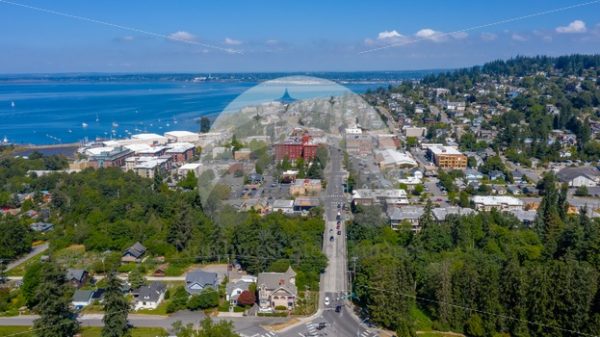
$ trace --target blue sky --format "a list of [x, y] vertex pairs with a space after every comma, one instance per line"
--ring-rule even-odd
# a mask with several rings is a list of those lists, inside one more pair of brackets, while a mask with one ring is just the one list
[[[519, 55], [558, 55], [574, 53], [600, 53], [600, 2], [553, 13], [453, 34], [448, 33], [508, 19], [582, 3], [586, 0], [420, 1], [336, 1], [281, 1], [107, 0], [9, 0], [21, 4], [145, 31], [139, 32], [9, 4], [0, 0], [0, 73], [63, 72], [146, 72], [300, 71], [404, 70], [461, 67]], [[391, 44], [389, 48], [373, 50]], [[228, 49], [242, 52], [232, 54]]]

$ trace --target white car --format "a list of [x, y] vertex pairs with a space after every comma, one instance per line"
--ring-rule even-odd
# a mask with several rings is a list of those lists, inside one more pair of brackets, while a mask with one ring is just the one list
[[324, 302], [325, 305], [328, 306], [330, 305], [330, 301], [329, 297], [325, 297]]

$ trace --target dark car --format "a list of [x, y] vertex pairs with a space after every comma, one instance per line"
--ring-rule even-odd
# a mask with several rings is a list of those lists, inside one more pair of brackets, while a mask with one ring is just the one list
[[337, 235], [341, 235], [341, 231], [339, 231], [338, 230]]
[[327, 323], [325, 322], [319, 322], [318, 326], [316, 328], [317, 330], [321, 330], [325, 328], [327, 325]]
[[341, 311], [342, 306], [340, 305], [336, 305], [335, 310], [336, 313], [342, 312]]
[[334, 241], [334, 236], [330, 236], [330, 241]]

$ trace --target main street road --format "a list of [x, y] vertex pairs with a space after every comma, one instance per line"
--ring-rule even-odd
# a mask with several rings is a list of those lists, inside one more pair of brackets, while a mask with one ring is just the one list
[[[320, 290], [319, 311], [313, 319], [303, 324], [284, 331], [278, 332], [276, 336], [291, 337], [324, 336], [355, 336], [366, 337], [377, 336], [377, 334], [365, 328], [358, 318], [352, 311], [350, 304], [344, 297], [348, 292], [348, 268], [347, 261], [346, 228], [342, 209], [337, 207], [346, 203], [343, 186], [343, 171], [342, 167], [343, 155], [342, 151], [334, 147], [330, 147], [330, 160], [325, 172], [327, 182], [326, 195], [322, 198], [324, 203], [326, 225], [323, 250], [328, 259], [328, 265], [321, 277]], [[337, 223], [338, 212], [340, 212], [340, 233], [338, 236]], [[327, 323], [324, 329], [319, 330], [318, 325], [323, 322]], [[340, 140], [330, 139], [329, 144], [336, 144]], [[340, 312], [334, 311], [337, 305], [341, 306]], [[327, 298], [329, 303], [325, 304]]]

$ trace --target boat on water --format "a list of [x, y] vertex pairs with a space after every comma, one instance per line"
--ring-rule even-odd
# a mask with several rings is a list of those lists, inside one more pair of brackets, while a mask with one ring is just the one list
[[4, 136], [3, 141], [2, 139], [2, 144], [5, 145], [9, 144], [9, 140], [8, 140], [7, 136]]
[[11, 101], [11, 107], [14, 108], [16, 107], [16, 105], [14, 101]]
[[119, 124], [115, 122], [113, 122], [112, 125], [113, 128], [115, 128], [119, 127]]
[[84, 122], [80, 125], [82, 125], [82, 128], [87, 128], [88, 126], [88, 124]]

